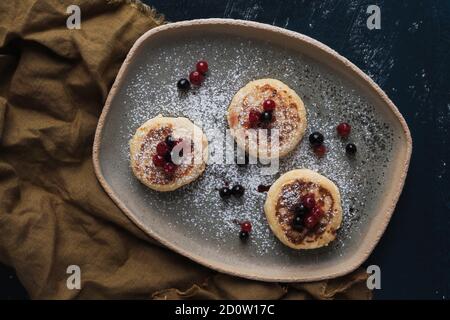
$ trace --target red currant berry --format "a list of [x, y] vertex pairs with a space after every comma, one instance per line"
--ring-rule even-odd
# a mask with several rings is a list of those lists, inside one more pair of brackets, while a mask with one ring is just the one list
[[323, 157], [325, 155], [326, 151], [327, 151], [325, 146], [324, 145], [321, 145], [313, 147], [314, 153], [319, 157]]
[[164, 142], [159, 142], [156, 147], [156, 151], [158, 155], [163, 156], [164, 156], [169, 152], [169, 148], [167, 144]]
[[305, 207], [309, 209], [313, 209], [314, 208], [316, 203], [315, 198], [316, 197], [312, 194], [308, 194], [302, 197], [302, 203]]
[[314, 215], [310, 215], [305, 218], [304, 223], [305, 227], [309, 229], [312, 229], [317, 225], [318, 221]]
[[241, 231], [244, 231], [249, 233], [250, 231], [251, 233], [252, 227], [252, 226], [250, 222], [249, 221], [245, 221], [240, 224], [241, 228]]
[[276, 105], [274, 101], [270, 99], [265, 99], [263, 103], [263, 107], [264, 111], [273, 111], [275, 109]]
[[346, 137], [348, 137], [351, 131], [351, 126], [347, 123], [342, 123], [337, 126], [337, 131], [338, 135], [345, 138]]
[[201, 85], [201, 84], [203, 80], [203, 76], [200, 72], [196, 71], [194, 71], [190, 73], [189, 78], [190, 82], [193, 84], [198, 86]]
[[311, 215], [314, 216], [319, 222], [320, 220], [324, 214], [324, 212], [321, 208], [316, 206], [316, 207], [312, 210]]
[[165, 173], [168, 174], [172, 174], [174, 173], [176, 169], [176, 165], [170, 162], [167, 162], [165, 163], [163, 168]]
[[203, 61], [198, 61], [196, 65], [196, 70], [202, 74], [205, 74], [208, 70], [208, 63], [206, 61], [202, 60]]
[[249, 117], [248, 119], [250, 128], [251, 127], [256, 127], [260, 122], [261, 115], [260, 111], [252, 109], [249, 113]]
[[163, 156], [157, 154], [152, 157], [153, 164], [157, 167], [163, 167], [166, 161], [165, 160]]

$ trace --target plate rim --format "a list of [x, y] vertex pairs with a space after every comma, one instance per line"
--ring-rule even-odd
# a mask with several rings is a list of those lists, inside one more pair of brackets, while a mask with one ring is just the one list
[[[137, 39], [128, 53], [118, 72], [114, 82], [109, 92], [97, 124], [94, 138], [92, 158], [95, 173], [100, 184], [113, 201], [133, 223], [149, 236], [175, 252], [184, 256], [202, 265], [217, 271], [249, 279], [270, 282], [297, 282], [316, 281], [334, 278], [350, 273], [359, 267], [370, 255], [384, 233], [391, 218], [403, 188], [408, 170], [412, 151], [412, 138], [407, 123], [397, 108], [382, 89], [366, 74], [350, 61], [326, 45], [306, 35], [279, 27], [253, 21], [218, 18], [208, 18], [183, 21], [165, 24], [151, 29], [146, 32]], [[368, 243], [364, 251], [355, 258], [356, 253], [345, 262], [339, 264], [339, 270], [322, 275], [314, 276], [308, 276], [308, 274], [296, 274], [292, 276], [280, 277], [274, 277], [254, 274], [243, 271], [239, 268], [210, 261], [207, 257], [189, 252], [155, 234], [139, 221], [114, 192], [103, 175], [100, 163], [100, 151], [104, 124], [112, 102], [119, 88], [123, 82], [124, 75], [135, 54], [146, 41], [158, 33], [173, 29], [196, 26], [206, 27], [210, 25], [231, 25], [275, 33], [292, 38], [296, 41], [305, 42], [319, 50], [323, 51], [341, 62], [347, 72], [352, 72], [367, 84], [384, 104], [388, 106], [401, 125], [406, 142], [404, 161], [401, 165], [401, 175], [393, 188], [394, 192], [387, 210], [383, 213], [377, 213], [383, 218], [378, 224], [376, 232], [363, 242]]]

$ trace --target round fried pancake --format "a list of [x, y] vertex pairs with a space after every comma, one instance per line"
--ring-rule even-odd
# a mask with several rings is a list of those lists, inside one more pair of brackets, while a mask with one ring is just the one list
[[[227, 118], [231, 132], [239, 147], [243, 149], [254, 157], [258, 157], [262, 159], [268, 159], [285, 156], [296, 147], [304, 135], [307, 123], [306, 116], [306, 111], [302, 100], [295, 92], [286, 85], [280, 81], [275, 79], [258, 79], [260, 80], [251, 81], [237, 92], [230, 103], [228, 110]], [[270, 138], [260, 139], [251, 128], [249, 121], [249, 114], [251, 110], [263, 111], [263, 103], [265, 99], [270, 99], [274, 101], [276, 106], [273, 112], [274, 120], [258, 129], [267, 129], [267, 135], [278, 133], [279, 139], [278, 143], [272, 143]]]
[[[149, 120], [139, 127], [130, 142], [130, 157], [131, 167], [136, 177], [144, 184], [150, 188], [159, 191], [172, 191], [181, 187], [197, 179], [205, 170], [208, 152], [208, 142], [206, 137], [200, 128], [193, 124], [189, 119], [181, 117], [177, 118], [167, 117], [163, 117], [160, 115]], [[179, 140], [189, 144], [190, 151], [185, 153], [173, 174], [166, 174], [162, 168], [155, 166], [152, 159], [156, 152], [156, 147], [158, 143], [165, 140], [167, 136], [172, 136], [175, 140]]]
[[[271, 187], [268, 192], [264, 208], [267, 219], [271, 229], [279, 240], [286, 245], [294, 249], [313, 249], [328, 245], [336, 236], [336, 232], [340, 227], [342, 220], [342, 211], [340, 194], [338, 188], [332, 181], [321, 175], [313, 171], [306, 169], [297, 169], [288, 172], [279, 177]], [[307, 194], [314, 194], [316, 201], [324, 212], [324, 214], [317, 225], [314, 229], [308, 229], [304, 227], [300, 229], [293, 229], [292, 222], [295, 215], [295, 206], [301, 202], [301, 197]]]

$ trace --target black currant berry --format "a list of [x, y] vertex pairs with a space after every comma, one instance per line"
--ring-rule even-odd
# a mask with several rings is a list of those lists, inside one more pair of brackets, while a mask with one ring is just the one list
[[231, 189], [227, 187], [223, 187], [219, 189], [219, 194], [221, 198], [225, 199], [230, 197], [231, 195]]
[[296, 214], [293, 219], [292, 223], [292, 227], [297, 230], [301, 229], [303, 228], [303, 224], [304, 216], [300, 214]]
[[260, 118], [261, 122], [270, 123], [272, 119], [272, 112], [268, 111], [263, 111], [260, 116]]
[[249, 236], [249, 232], [241, 230], [239, 233], [239, 238], [242, 240], [247, 240]]
[[190, 89], [190, 84], [189, 80], [188, 80], [184, 78], [180, 79], [177, 83], [177, 87], [179, 90], [186, 91]]
[[355, 144], [351, 143], [350, 143], [346, 145], [346, 153], [350, 155], [354, 155], [357, 151], [357, 148]]
[[322, 145], [322, 144], [324, 141], [324, 135], [319, 132], [313, 132], [309, 137], [310, 144], [313, 146], [317, 146]]
[[297, 215], [305, 215], [309, 211], [307, 207], [302, 204], [299, 204], [295, 206], [294, 211]]
[[232, 187], [231, 191], [232, 195], [237, 196], [235, 197], [240, 197], [244, 194], [245, 188], [243, 186], [239, 185], [236, 185]]

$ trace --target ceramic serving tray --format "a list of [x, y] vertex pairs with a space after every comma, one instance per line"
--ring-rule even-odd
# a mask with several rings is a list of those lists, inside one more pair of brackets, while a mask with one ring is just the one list
[[[175, 251], [199, 263], [222, 272], [258, 280], [291, 282], [319, 280], [339, 276], [354, 270], [367, 258], [382, 235], [389, 221], [403, 186], [409, 163], [412, 147], [411, 137], [406, 123], [397, 109], [381, 89], [357, 67], [328, 47], [306, 36], [280, 28], [253, 22], [224, 19], [207, 19], [168, 24], [149, 31], [137, 40], [128, 55], [109, 94], [96, 131], [93, 156], [97, 177], [109, 195], [128, 217], [150, 236]], [[147, 188], [134, 177], [129, 165], [129, 140], [140, 125], [156, 115], [188, 117], [203, 129], [212, 145], [217, 144], [219, 134], [227, 129], [226, 110], [234, 94], [248, 82], [259, 78], [276, 78], [287, 84], [303, 99], [307, 111], [308, 125], [304, 139], [290, 155], [281, 159], [279, 173], [272, 175], [263, 175], [259, 164], [241, 167], [231, 164], [211, 163], [197, 181], [173, 192], [158, 193]], [[321, 173], [336, 183], [342, 195], [343, 222], [335, 241], [328, 246], [317, 250], [297, 251], [282, 245], [270, 231], [263, 210], [266, 193], [257, 192], [258, 184], [269, 185], [281, 174], [295, 168], [308, 168]], [[208, 60], [210, 72], [202, 86], [183, 95], [176, 88], [177, 80], [187, 76], [197, 61]], [[312, 131], [321, 131], [326, 137], [327, 154], [319, 159], [311, 150], [307, 138]], [[242, 198], [223, 201], [216, 190], [226, 182], [243, 185], [246, 190]], [[250, 238], [244, 243], [239, 238], [235, 220], [251, 220], [253, 228]], [[351, 123], [353, 132], [347, 142], [336, 136], [336, 125], [344, 121]], [[345, 154], [345, 145], [349, 140], [358, 146], [357, 155], [351, 159]]]

